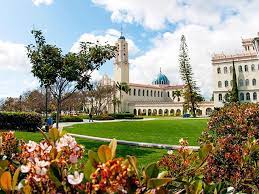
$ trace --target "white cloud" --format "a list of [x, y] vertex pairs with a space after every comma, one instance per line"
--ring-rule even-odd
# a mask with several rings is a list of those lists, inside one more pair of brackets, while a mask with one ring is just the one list
[[33, 4], [37, 6], [42, 5], [40, 4], [45, 5], [51, 5], [53, 2], [53, 0], [32, 0]]
[[[85, 33], [82, 35], [80, 37], [73, 45], [70, 51], [73, 52], [78, 52], [80, 44], [80, 42], [91, 42], [96, 43], [98, 40], [100, 44], [104, 44], [107, 43], [111, 45], [114, 45], [117, 40], [120, 36], [120, 32], [114, 29], [107, 29], [103, 34], [97, 35], [93, 33]], [[139, 50], [137, 46], [135, 44], [132, 39], [128, 38], [127, 39], [129, 47], [129, 53], [132, 55], [136, 54]]]
[[20, 70], [26, 71], [27, 70], [30, 68], [30, 64], [28, 59], [26, 55], [26, 50], [25, 46], [26, 45], [9, 42], [1, 41], [0, 39], [0, 69], [7, 69], [15, 71]]

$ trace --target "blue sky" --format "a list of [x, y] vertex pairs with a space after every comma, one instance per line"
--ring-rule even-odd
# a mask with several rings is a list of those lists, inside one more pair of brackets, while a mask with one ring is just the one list
[[[30, 30], [34, 27], [43, 31], [48, 42], [58, 45], [65, 52], [69, 52], [78, 41], [85, 40], [107, 39], [112, 42], [118, 37], [121, 26], [123, 26], [123, 32], [130, 44], [130, 82], [151, 83], [161, 66], [163, 72], [167, 75], [172, 84], [181, 84], [178, 71], [178, 53], [181, 35], [185, 33], [190, 52], [191, 60], [195, 75], [203, 93], [206, 97], [210, 96], [213, 89], [213, 80], [207, 78], [212, 76], [212, 69], [210, 60], [213, 53], [222, 51], [233, 52], [240, 48], [241, 36], [254, 36], [258, 30], [255, 26], [257, 22], [259, 4], [253, 0], [231, 0], [227, 2], [221, 0], [208, 2], [204, 0], [191, 1], [187, 0], [163, 0], [159, 1], [153, 0], [69, 0], [11, 0], [9, 1], [0, 1], [0, 97], [18, 96], [24, 91], [37, 87], [37, 82], [30, 72], [30, 66], [23, 46], [33, 42]], [[96, 79], [105, 73], [112, 75], [112, 62], [104, 65], [95, 75]], [[204, 74], [209, 75], [204, 78]]]

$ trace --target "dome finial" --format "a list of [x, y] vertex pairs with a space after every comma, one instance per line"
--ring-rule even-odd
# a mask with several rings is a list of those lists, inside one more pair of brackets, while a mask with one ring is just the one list
[[125, 37], [123, 35], [123, 27], [121, 23], [120, 34], [121, 32], [121, 34], [119, 38], [120, 39], [126, 40], [125, 39]]

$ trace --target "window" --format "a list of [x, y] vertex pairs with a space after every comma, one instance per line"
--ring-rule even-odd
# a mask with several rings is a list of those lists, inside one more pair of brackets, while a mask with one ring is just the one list
[[234, 72], [233, 71], [233, 67], [231, 65], [230, 67], [229, 70], [230, 68], [230, 73]]
[[218, 88], [221, 88], [222, 86], [222, 82], [220, 81], [218, 81]]
[[240, 100], [243, 101], [244, 101], [244, 94], [242, 93], [240, 93]]
[[228, 73], [227, 68], [228, 67], [224, 67], [224, 74], [227, 74]]
[[167, 94], [169, 98], [170, 96], [170, 94], [168, 90]]
[[248, 72], [248, 67], [249, 66], [245, 65], [245, 72]]
[[151, 97], [153, 96], [153, 92], [152, 89], [150, 93]]
[[146, 95], [147, 96], [149, 96], [149, 90], [147, 90]]
[[145, 90], [143, 88], [143, 96], [145, 96]]
[[133, 91], [134, 96], [136, 96], [136, 89], [134, 89], [134, 93]]
[[256, 86], [256, 79], [253, 79], [252, 81], [252, 85], [255, 86]]
[[225, 83], [225, 87], [228, 87], [228, 81], [226, 79]]
[[158, 98], [160, 95], [160, 91], [158, 91]]
[[242, 70], [242, 66], [239, 66], [239, 72], [240, 72], [244, 71]]
[[257, 93], [255, 91], [253, 94], [253, 100], [257, 100]]
[[255, 65], [253, 63], [251, 66], [251, 71], [255, 71]]
[[219, 94], [218, 98], [220, 102], [221, 100], [222, 102], [222, 94]]
[[250, 93], [246, 93], [246, 100], [250, 100]]
[[219, 68], [217, 68], [217, 73], [220, 74], [221, 73], [221, 69]]
[[156, 97], [156, 91], [154, 91], [154, 97]]
[[163, 97], [163, 92], [161, 90], [161, 97]]
[[138, 92], [138, 96], [140, 96], [140, 92], [141, 92], [139, 88]]
[[242, 79], [240, 79], [239, 82], [239, 86], [243, 86], [244, 84]]
[[248, 86], [249, 86], [249, 80], [247, 78], [245, 81], [245, 85]]

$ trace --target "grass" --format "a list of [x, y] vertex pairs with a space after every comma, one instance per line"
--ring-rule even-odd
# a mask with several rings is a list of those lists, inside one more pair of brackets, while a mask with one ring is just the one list
[[[66, 128], [69, 132], [74, 133], [90, 135], [102, 137], [107, 137], [127, 140], [147, 142], [163, 143], [174, 144], [178, 144], [179, 138], [183, 137], [187, 137], [191, 145], [197, 145], [197, 140], [202, 130], [206, 127], [207, 119], [194, 119], [164, 120], [160, 120], [146, 121], [116, 122], [104, 123], [78, 124], [71, 127]], [[124, 157], [128, 155], [135, 155], [138, 159], [139, 167], [145, 166], [149, 163], [154, 162], [160, 159], [167, 151], [163, 149], [143, 148], [132, 146], [122, 145], [118, 145], [117, 152], [117, 157]], [[16, 131], [16, 137], [20, 139], [24, 139], [25, 141], [32, 140], [38, 142], [43, 138], [42, 134], [38, 133]], [[86, 154], [89, 149], [96, 151], [100, 145], [107, 143], [93, 141], [80, 138], [76, 138], [77, 142], [81, 144], [86, 148]], [[87, 157], [85, 155], [85, 160]]]
[[191, 146], [192, 145], [196, 145], [199, 143], [197, 141], [202, 131], [207, 125], [207, 119], [182, 119], [166, 120], [158, 119], [160, 120], [142, 121], [130, 121], [116, 122], [96, 123], [78, 124], [65, 128], [68, 132], [73, 133], [100, 137], [113, 138], [123, 140], [143, 142], [153, 143], [172, 144], [178, 144], [179, 138], [187, 138]]

